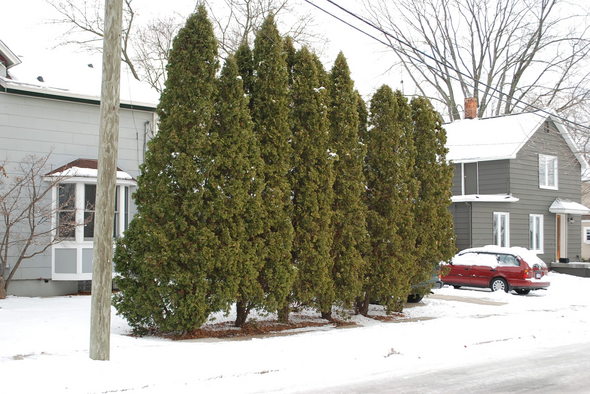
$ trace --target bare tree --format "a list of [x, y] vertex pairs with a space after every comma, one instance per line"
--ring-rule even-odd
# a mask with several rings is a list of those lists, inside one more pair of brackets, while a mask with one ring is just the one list
[[[234, 52], [243, 40], [252, 40], [258, 28], [269, 14], [284, 16], [287, 21], [285, 35], [291, 36], [295, 42], [309, 45], [314, 44], [323, 45], [326, 41], [321, 35], [313, 33], [313, 17], [309, 14], [297, 14], [294, 0], [225, 0], [221, 1], [195, 0], [196, 4], [203, 2], [208, 7], [210, 16], [214, 24], [220, 45], [220, 53], [222, 57]], [[166, 66], [173, 39], [182, 24], [184, 17], [177, 14], [158, 17], [138, 26], [136, 15], [140, 12], [133, 7], [139, 4], [129, 0], [124, 0], [124, 9], [121, 60], [127, 65], [134, 78], [147, 83], [158, 92], [162, 92], [166, 78]], [[83, 0], [46, 0], [58, 13], [60, 17], [52, 21], [67, 27], [60, 45], [74, 45], [84, 49], [97, 52], [102, 50], [101, 42], [104, 34], [103, 21], [104, 0], [97, 1]]]
[[[60, 17], [52, 22], [67, 25], [67, 30], [64, 34], [64, 41], [60, 44], [69, 45], [73, 44], [87, 50], [94, 52], [100, 52], [102, 48], [102, 43], [104, 35], [104, 4], [103, 0], [99, 1], [83, 0], [47, 0], [50, 5], [59, 13]], [[135, 26], [135, 13], [132, 6], [132, 0], [124, 0], [124, 10], [122, 40], [121, 60], [128, 66], [135, 79], [140, 79], [133, 57], [131, 43], [133, 39]]]
[[[43, 180], [43, 176], [49, 155], [42, 157], [28, 156], [22, 161], [14, 172], [7, 170], [5, 166], [0, 167], [0, 299], [5, 298], [8, 285], [23, 262], [45, 252], [53, 245], [59, 242], [76, 227], [75, 220], [52, 220], [58, 212], [66, 207], [55, 207], [52, 202], [51, 195], [51, 190], [66, 178], [59, 176], [52, 177], [50, 181]], [[65, 205], [73, 203], [66, 200]]]
[[279, 19], [283, 16], [290, 16], [283, 34], [292, 38], [295, 43], [312, 47], [324, 44], [325, 39], [313, 29], [314, 21], [310, 13], [299, 13], [296, 9], [297, 3], [291, 0], [204, 0], [215, 26], [220, 46], [221, 53], [224, 57], [235, 52], [243, 41], [252, 42], [257, 31], [266, 17], [272, 14]]
[[382, 0], [364, 1], [372, 22], [388, 33], [384, 37], [392, 46], [401, 66], [405, 69], [421, 95], [430, 95], [434, 90], [437, 101], [443, 105], [451, 120], [460, 119], [460, 110], [464, 97], [476, 97], [479, 104], [479, 116], [506, 114], [529, 109], [525, 103], [537, 106], [550, 106], [561, 112], [589, 99], [590, 80], [587, 70], [587, 59], [590, 49], [587, 23], [588, 11], [579, 6], [561, 7], [561, 0], [401, 0], [393, 2]]

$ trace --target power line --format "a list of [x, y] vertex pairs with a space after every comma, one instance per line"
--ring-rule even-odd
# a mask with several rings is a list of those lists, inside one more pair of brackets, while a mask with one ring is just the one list
[[[590, 127], [581, 124], [531, 104], [513, 96], [507, 94], [496, 88], [476, 79], [473, 77], [457, 69], [452, 65], [436, 58], [421, 50], [409, 43], [393, 35], [387, 31], [331, 0], [325, 0], [342, 11], [399, 43], [404, 46], [409, 47], [413, 51], [451, 70], [469, 80], [473, 81], [499, 95], [501, 97], [495, 97], [500, 99], [504, 96], [514, 99], [517, 103], [560, 120], [561, 121], [590, 131]], [[378, 38], [358, 27], [348, 22], [316, 4], [310, 0], [304, 0], [305, 2], [358, 31], [376, 41], [398, 52], [400, 51], [391, 44]], [[432, 71], [439, 71], [428, 64], [422, 59], [412, 56], [406, 52], [402, 52], [403, 55], [410, 59], [423, 64]], [[451, 79], [461, 82], [460, 79], [452, 75], [448, 74]], [[475, 88], [474, 84], [469, 85]], [[537, 113], [538, 117], [542, 115]]]

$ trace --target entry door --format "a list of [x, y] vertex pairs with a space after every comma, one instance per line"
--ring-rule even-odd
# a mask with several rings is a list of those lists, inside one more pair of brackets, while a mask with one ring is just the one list
[[560, 258], [567, 258], [567, 214], [557, 214], [556, 217], [556, 259], [558, 262]]

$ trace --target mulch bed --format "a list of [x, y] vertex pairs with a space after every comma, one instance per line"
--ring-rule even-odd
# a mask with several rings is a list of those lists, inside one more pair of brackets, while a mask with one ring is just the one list
[[333, 319], [335, 320], [329, 321], [325, 320], [319, 321], [302, 321], [286, 323], [282, 323], [275, 320], [248, 322], [240, 328], [234, 327], [232, 322], [225, 322], [207, 325], [190, 333], [171, 337], [171, 339], [178, 340], [210, 338], [245, 338], [257, 336], [268, 336], [290, 330], [315, 327], [333, 326], [338, 327], [355, 326], [356, 323]]

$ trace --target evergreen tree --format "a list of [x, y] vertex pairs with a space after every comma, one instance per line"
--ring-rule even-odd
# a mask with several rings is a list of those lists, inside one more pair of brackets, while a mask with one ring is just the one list
[[453, 219], [448, 208], [450, 204], [453, 171], [451, 166], [446, 159], [446, 133], [442, 126], [442, 120], [440, 116], [433, 108], [429, 100], [425, 98], [414, 98], [411, 103], [414, 126], [414, 142], [417, 152], [415, 163], [415, 176], [419, 183], [418, 198], [415, 207], [415, 223], [417, 232], [416, 253], [418, 264], [412, 283], [420, 283], [429, 279], [435, 270], [438, 263], [450, 259], [455, 253], [454, 242]]
[[227, 274], [223, 271], [229, 268], [218, 259], [219, 240], [209, 227], [213, 216], [208, 202], [212, 197], [212, 188], [207, 179], [211, 164], [209, 135], [214, 115], [214, 106], [217, 44], [205, 10], [202, 5], [195, 14], [191, 15], [175, 39], [168, 64], [168, 79], [157, 110], [160, 120], [159, 132], [150, 143], [138, 182], [138, 188], [135, 196], [138, 212], [122, 240], [118, 243], [114, 259], [119, 277], [117, 281], [121, 291], [113, 300], [118, 312], [126, 318], [135, 331], [157, 330], [164, 332], [188, 332], [201, 326], [211, 312], [227, 309], [234, 297], [234, 289], [223, 285], [217, 278]]
[[366, 133], [367, 154], [365, 166], [367, 184], [366, 199], [368, 210], [367, 220], [370, 237], [370, 246], [367, 257], [369, 266], [365, 288], [365, 299], [362, 311], [365, 315], [368, 311], [368, 304], [373, 298], [381, 301], [386, 307], [387, 311], [401, 311], [407, 296], [410, 291], [411, 279], [415, 270], [415, 236], [413, 204], [416, 198], [416, 182], [414, 178], [414, 161], [415, 151], [413, 145], [411, 114], [410, 106], [400, 92], [395, 93], [387, 86], [381, 86], [373, 96], [370, 108], [370, 128]]
[[243, 82], [243, 90], [247, 95], [251, 95], [253, 87], [254, 75], [254, 63], [252, 51], [245, 40], [239, 47], [235, 55], [236, 60], [239, 74], [242, 78]]
[[293, 225], [295, 232], [293, 247], [293, 260], [298, 273], [294, 288], [295, 299], [302, 304], [316, 307], [324, 318], [331, 318], [331, 309], [334, 298], [334, 288], [331, 274], [333, 263], [330, 252], [333, 237], [330, 229], [333, 195], [332, 187], [333, 183], [332, 154], [329, 150], [329, 132], [326, 105], [326, 89], [321, 86], [318, 71], [312, 55], [307, 48], [303, 48], [297, 54], [293, 69], [292, 101], [293, 105], [293, 150], [294, 156], [291, 180], [293, 192]]
[[283, 47], [288, 74], [288, 85], [291, 87], [293, 84], [293, 71], [296, 61], [296, 56], [297, 52], [294, 46], [293, 38], [287, 36], [284, 40]]
[[348, 66], [344, 56], [341, 52], [337, 57], [330, 74], [329, 93], [330, 146], [337, 154], [339, 159], [333, 163], [335, 176], [332, 229], [334, 236], [331, 255], [334, 261], [333, 275], [336, 291], [336, 299], [346, 306], [351, 306], [362, 293], [362, 289], [365, 267], [363, 255], [367, 245], [366, 208], [363, 198], [365, 191], [365, 181], [363, 166], [366, 150], [359, 137], [359, 127], [358, 96], [354, 90]]
[[291, 190], [288, 178], [291, 168], [291, 132], [289, 124], [289, 96], [287, 67], [284, 55], [283, 42], [276, 27], [273, 16], [269, 16], [262, 25], [256, 37], [253, 53], [255, 76], [253, 83], [251, 102], [252, 119], [254, 123], [254, 130], [259, 142], [263, 162], [262, 173], [265, 184], [262, 195], [265, 212], [265, 223], [263, 231], [264, 247], [264, 264], [260, 279], [266, 294], [264, 306], [269, 310], [278, 310], [280, 319], [284, 321], [288, 320], [289, 297], [295, 275], [295, 271], [291, 263], [291, 255], [293, 236], [293, 230], [291, 219], [292, 204], [291, 199]]
[[255, 137], [248, 107], [248, 100], [244, 95], [242, 79], [239, 75], [234, 56], [228, 56], [218, 83], [218, 96], [216, 102], [216, 115], [211, 135], [212, 143], [212, 168], [209, 176], [212, 189], [216, 192], [216, 198], [212, 200], [215, 219], [212, 224], [212, 229], [220, 240], [218, 253], [224, 265], [235, 268], [226, 278], [220, 278], [222, 284], [232, 289], [236, 288], [236, 303], [237, 317], [235, 322], [236, 326], [242, 326], [246, 321], [249, 311], [263, 302], [264, 291], [259, 281], [259, 274], [262, 269], [262, 261], [259, 257], [262, 250], [261, 238], [263, 215], [261, 194], [263, 183], [257, 172], [261, 170], [262, 164], [258, 143]]

